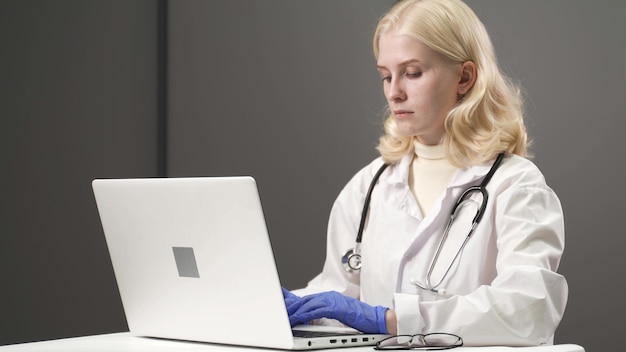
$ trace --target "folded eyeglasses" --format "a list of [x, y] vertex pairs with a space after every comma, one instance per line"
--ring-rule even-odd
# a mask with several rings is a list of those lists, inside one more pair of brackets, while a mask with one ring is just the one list
[[447, 333], [430, 333], [426, 334], [404, 335], [397, 335], [386, 338], [378, 342], [375, 347], [376, 350], [445, 350], [463, 346], [463, 339], [459, 336]]

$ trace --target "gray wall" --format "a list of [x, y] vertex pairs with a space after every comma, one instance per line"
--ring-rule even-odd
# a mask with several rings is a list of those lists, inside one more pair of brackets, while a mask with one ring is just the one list
[[96, 177], [153, 176], [157, 169], [156, 151], [157, 69], [157, 7], [155, 1], [100, 1], [66, 0], [58, 1], [2, 0], [0, 4], [0, 147], [1, 158], [0, 235], [0, 344], [115, 331], [127, 328], [89, 182]]
[[[125, 330], [126, 326], [89, 184], [94, 177], [154, 176], [159, 173], [158, 117], [159, 111], [157, 1], [5, 0], [0, 3], [0, 36], [4, 54], [0, 56], [2, 183], [0, 236], [1, 292], [0, 344]], [[168, 34], [167, 175], [178, 176], [252, 174], [258, 181], [281, 277], [286, 288], [301, 287], [322, 268], [327, 218], [333, 200], [346, 181], [376, 154], [374, 147], [380, 130], [383, 99], [371, 52], [371, 34], [376, 19], [394, 0], [225, 1], [169, 1]], [[567, 247], [560, 270], [569, 279], [571, 295], [566, 316], [556, 335], [559, 343], [579, 343], [591, 351], [613, 348], [621, 324], [613, 323], [626, 313], [623, 284], [605, 273], [623, 269], [625, 259], [617, 251], [624, 247], [618, 199], [624, 199], [626, 187], [620, 183], [625, 110], [623, 106], [625, 70], [619, 60], [625, 55], [626, 3], [607, 0], [593, 3], [562, 0], [467, 0], [490, 29], [503, 69], [526, 88], [528, 118], [537, 163], [562, 199], [566, 217]]]

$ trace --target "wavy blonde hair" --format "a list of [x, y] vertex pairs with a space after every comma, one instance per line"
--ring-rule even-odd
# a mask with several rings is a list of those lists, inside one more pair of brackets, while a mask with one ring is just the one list
[[[373, 38], [374, 54], [378, 58], [378, 43], [383, 33], [393, 30], [400, 34], [412, 37], [418, 40], [455, 63], [471, 61], [476, 65], [476, 81], [473, 87], [460, 99], [458, 104], [448, 113], [444, 124], [446, 132], [442, 141], [449, 161], [454, 165], [460, 167], [481, 163], [492, 159], [502, 151], [528, 157], [527, 131], [524, 124], [522, 95], [520, 89], [501, 73], [490, 38], [483, 24], [469, 7], [460, 0], [403, 0], [390, 9], [388, 13], [380, 19]], [[378, 149], [386, 163], [395, 163], [407, 154], [414, 152], [414, 137], [402, 136], [398, 131], [395, 121], [389, 113], [384, 125], [384, 135], [380, 138]]]

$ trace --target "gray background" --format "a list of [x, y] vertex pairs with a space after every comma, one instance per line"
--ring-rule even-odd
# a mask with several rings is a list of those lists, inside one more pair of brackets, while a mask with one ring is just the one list
[[[97, 177], [253, 175], [258, 181], [281, 278], [287, 288], [301, 287], [322, 268], [326, 221], [332, 202], [343, 185], [359, 168], [376, 156], [375, 147], [380, 128], [384, 103], [371, 52], [371, 36], [376, 20], [394, 1], [373, 0], [167, 1], [167, 37], [160, 37], [159, 11], [165, 1], [77, 0], [1, 0], [0, 5], [0, 149], [2, 165], [0, 207], [0, 305], [0, 344], [127, 330], [89, 182]], [[558, 343], [580, 343], [589, 351], [609, 349], [619, 342], [625, 306], [620, 270], [624, 267], [622, 217], [625, 187], [621, 181], [625, 124], [626, 71], [622, 63], [626, 50], [626, 3], [617, 1], [579, 2], [564, 0], [468, 0], [489, 29], [503, 69], [526, 89], [528, 120], [536, 162], [561, 198], [565, 210], [567, 247], [560, 270], [570, 281], [570, 303], [556, 337]], [[167, 118], [166, 140], [160, 133], [164, 114]], [[165, 42], [167, 55], [159, 55]]]

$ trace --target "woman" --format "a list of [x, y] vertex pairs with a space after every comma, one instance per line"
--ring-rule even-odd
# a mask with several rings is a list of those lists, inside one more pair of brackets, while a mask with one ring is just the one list
[[[528, 345], [551, 344], [566, 305], [568, 288], [564, 277], [556, 272], [564, 247], [564, 229], [562, 209], [558, 198], [546, 184], [543, 175], [527, 157], [527, 139], [519, 90], [505, 78], [499, 70], [492, 45], [484, 26], [468, 6], [457, 0], [406, 0], [398, 3], [380, 20], [374, 36], [374, 50], [390, 112], [379, 146], [381, 156], [356, 174], [340, 193], [331, 211], [328, 229], [327, 257], [322, 271], [306, 288], [293, 293], [284, 292], [292, 324], [339, 322], [369, 333], [408, 334], [439, 332], [452, 333], [462, 337], [466, 345]], [[346, 249], [353, 248], [370, 182], [383, 164], [390, 164], [381, 174], [372, 193], [360, 247], [362, 266], [360, 270], [344, 270]], [[485, 182], [488, 198], [473, 190], [460, 204], [447, 234], [445, 229], [455, 204], [465, 190]], [[485, 205], [482, 217], [469, 237], [472, 220], [484, 199]]]

